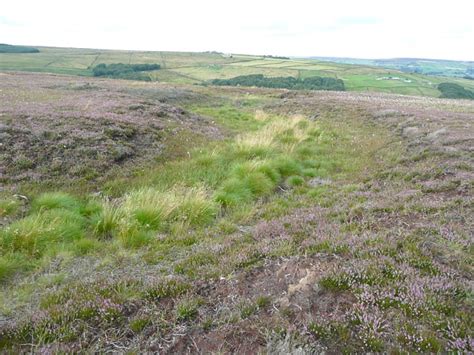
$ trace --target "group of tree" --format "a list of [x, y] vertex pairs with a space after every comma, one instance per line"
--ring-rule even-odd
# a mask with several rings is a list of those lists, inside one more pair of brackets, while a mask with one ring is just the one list
[[105, 64], [101, 63], [94, 67], [92, 71], [94, 76], [101, 77], [106, 77], [124, 79], [134, 80], [151, 81], [150, 76], [144, 72], [156, 70], [160, 69], [160, 64], [122, 64], [124, 63]]
[[21, 46], [4, 44], [0, 44], [0, 53], [39, 53], [40, 51], [36, 48], [25, 46]]
[[277, 59], [288, 60], [290, 59], [290, 57], [282, 56], [266, 55], [264, 55], [263, 58]]
[[226, 86], [240, 86], [255, 87], [276, 88], [280, 88], [298, 90], [320, 90], [345, 91], [344, 83], [341, 79], [337, 79], [328, 77], [321, 77], [315, 76], [302, 79], [293, 77], [266, 77], [261, 74], [257, 74], [253, 75], [249, 75], [239, 76], [228, 79], [215, 79], [208, 82], [213, 85]]
[[446, 82], [438, 84], [438, 89], [441, 93], [441, 97], [443, 98], [466, 99], [474, 99], [474, 91], [469, 90], [465, 88], [458, 84], [447, 82]]

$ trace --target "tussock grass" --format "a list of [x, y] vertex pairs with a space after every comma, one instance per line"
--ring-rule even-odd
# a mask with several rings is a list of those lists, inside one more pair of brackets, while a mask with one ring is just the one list
[[57, 209], [76, 210], [80, 208], [80, 203], [73, 197], [68, 194], [60, 192], [49, 192], [41, 195], [35, 199], [32, 203], [32, 209], [35, 211], [44, 210]]
[[317, 152], [322, 132], [315, 123], [298, 116], [288, 118], [272, 116], [258, 111], [253, 115], [224, 107], [217, 110], [242, 130], [243, 125], [249, 125], [247, 132], [236, 136], [234, 140], [229, 140], [206, 150], [193, 152], [190, 158], [162, 164], [159, 171], [151, 172], [139, 182], [140, 188], [129, 190], [120, 196], [103, 200], [91, 199], [83, 201], [63, 192], [47, 192], [35, 198], [28, 216], [13, 223], [1, 232], [2, 254], [15, 252], [39, 258], [47, 254], [50, 258], [62, 250], [67, 250], [77, 256], [89, 254], [104, 247], [105, 242], [115, 240], [122, 248], [135, 249], [156, 244], [158, 233], [163, 233], [177, 237], [187, 233], [189, 229], [201, 228], [210, 224], [221, 214], [235, 214], [235, 218], [246, 215], [252, 210], [251, 206], [257, 200], [271, 195], [285, 182], [296, 187], [304, 183], [304, 176], [318, 176], [325, 162], [318, 160]]
[[50, 210], [35, 214], [15, 222], [10, 225], [2, 232], [0, 240], [2, 249], [12, 252], [20, 252], [34, 257], [38, 257], [42, 256], [44, 252], [54, 244], [71, 242], [82, 237], [84, 233], [84, 220], [82, 216], [70, 211], [57, 209], [55, 210]]
[[109, 239], [113, 237], [113, 232], [118, 226], [122, 217], [121, 213], [114, 205], [114, 204], [106, 200], [101, 207], [98, 213], [92, 216], [91, 222], [93, 229], [93, 233], [100, 238], [105, 239]]
[[161, 191], [151, 188], [146, 188], [131, 192], [126, 195], [120, 209], [125, 218], [129, 220], [134, 220], [147, 227], [153, 229], [158, 229], [165, 224], [178, 221], [186, 223], [192, 226], [203, 225], [207, 224], [212, 221], [218, 211], [217, 205], [210, 199], [207, 191], [201, 187], [186, 188], [182, 187], [176, 187], [168, 191]]
[[127, 247], [136, 248], [147, 244], [153, 240], [154, 232], [171, 230], [174, 223], [186, 227], [202, 226], [212, 222], [219, 210], [218, 205], [211, 199], [207, 190], [202, 187], [196, 187], [186, 188], [177, 186], [167, 191], [163, 191], [150, 187], [143, 188], [129, 192], [121, 199], [113, 203], [105, 201], [100, 212], [93, 217], [94, 232], [99, 237], [105, 239], [116, 237]]

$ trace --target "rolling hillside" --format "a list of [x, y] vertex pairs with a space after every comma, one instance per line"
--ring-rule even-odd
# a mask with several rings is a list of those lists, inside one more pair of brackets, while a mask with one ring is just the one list
[[470, 90], [474, 90], [474, 81], [461, 78], [432, 76], [403, 72], [396, 69], [386, 69], [380, 66], [360, 65], [330, 62], [312, 59], [283, 59], [267, 57], [209, 52], [203, 53], [169, 52], [149, 52], [56, 48], [38, 47], [40, 53], [23, 54], [0, 53], [0, 70], [42, 72], [88, 76], [92, 75], [92, 68], [100, 63], [108, 64], [121, 63], [128, 64], [157, 63], [161, 65], [161, 69], [150, 73], [151, 80], [173, 83], [200, 84], [213, 79], [227, 79], [242, 75], [261, 74], [268, 76], [291, 76], [297, 78], [305, 78], [315, 76], [330, 77], [344, 80], [347, 90], [359, 92], [382, 92], [409, 95], [439, 97], [440, 93], [437, 89], [437, 85], [443, 82], [456, 83]]

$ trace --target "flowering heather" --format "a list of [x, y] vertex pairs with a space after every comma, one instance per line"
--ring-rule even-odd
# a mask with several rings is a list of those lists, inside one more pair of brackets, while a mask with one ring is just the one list
[[154, 98], [142, 98], [125, 92], [124, 87], [105, 81], [95, 81], [91, 85], [88, 79], [84, 79], [45, 75], [25, 74], [4, 74], [0, 83], [0, 128], [2, 165], [0, 169], [0, 177], [5, 183], [25, 180], [41, 182], [62, 179], [66, 177], [94, 179], [114, 167], [133, 160], [133, 165], [160, 156], [166, 145], [164, 141], [167, 135], [176, 135], [181, 131], [192, 131], [196, 134], [212, 137], [219, 136], [217, 129], [197, 115], [193, 115], [180, 108], [161, 102]]
[[[34, 351], [59, 352], [259, 353], [274, 349], [298, 352], [362, 353], [371, 352], [404, 353], [474, 352], [472, 246], [474, 225], [472, 145], [474, 116], [474, 102], [370, 93], [330, 92], [294, 92], [246, 88], [184, 87], [30, 74], [2, 76], [0, 95], [13, 104], [0, 106], [3, 138], [9, 139], [3, 175], [42, 179], [62, 172], [63, 164], [90, 155], [89, 164], [119, 165], [166, 150], [167, 137], [180, 137], [180, 126], [215, 138], [214, 127], [173, 105], [182, 99], [197, 111], [214, 114], [217, 122], [226, 122], [242, 135], [236, 140], [215, 141], [198, 156], [159, 165], [159, 170], [145, 171], [139, 186], [127, 186], [127, 194], [119, 198], [107, 197], [99, 206], [59, 193], [46, 194], [33, 203], [33, 210], [54, 221], [66, 217], [83, 227], [78, 235], [72, 221], [62, 232], [73, 241], [46, 245], [51, 232], [30, 234], [32, 219], [12, 225], [23, 233], [19, 239], [14, 232], [8, 235], [9, 256], [0, 255], [0, 279], [6, 280], [0, 293], [0, 347], [8, 352]], [[223, 196], [234, 202], [204, 214], [194, 214], [192, 226], [183, 218], [198, 208], [220, 203], [211, 190], [220, 187], [230, 174], [235, 174]], [[204, 179], [209, 184], [199, 200], [170, 198], [168, 186], [177, 186], [194, 198]], [[24, 152], [35, 151], [47, 141], [52, 151], [32, 159]], [[31, 261], [18, 255], [21, 248], [45, 257]], [[269, 128], [277, 120], [284, 129], [275, 141]], [[289, 159], [277, 160], [281, 141]], [[286, 121], [296, 118], [297, 125], [288, 130]], [[114, 155], [106, 155], [111, 146], [122, 149]], [[296, 184], [287, 183], [288, 176], [295, 176]], [[18, 206], [16, 216], [28, 212]], [[173, 148], [182, 148], [181, 139]], [[318, 128], [306, 131], [308, 124]], [[252, 110], [260, 112], [254, 120]], [[264, 165], [271, 160], [279, 165]]]

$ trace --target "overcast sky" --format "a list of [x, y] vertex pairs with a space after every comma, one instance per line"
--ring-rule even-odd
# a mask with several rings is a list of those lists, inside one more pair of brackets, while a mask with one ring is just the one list
[[214, 50], [231, 53], [266, 54], [297, 56], [328, 56], [372, 58], [408, 57], [474, 60], [474, 0], [427, 1], [417, 0], [378, 1], [366, 0], [309, 0], [273, 1], [251, 0], [216, 1], [206, 0], [185, 1], [181, 0], [151, 1], [139, 0], [128, 1], [79, 0], [2, 0], [0, 7], [0, 43], [93, 48], [151, 50], [194, 51]]

